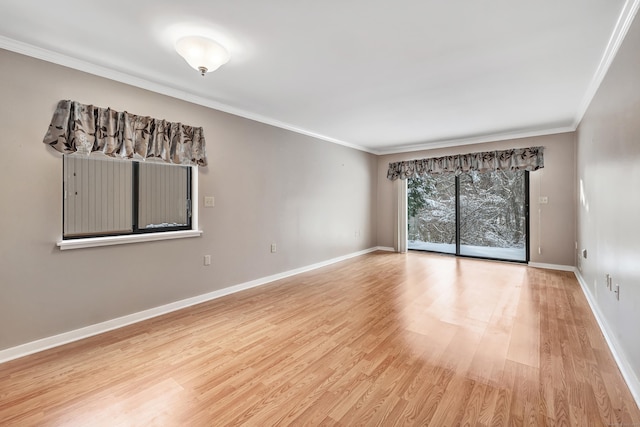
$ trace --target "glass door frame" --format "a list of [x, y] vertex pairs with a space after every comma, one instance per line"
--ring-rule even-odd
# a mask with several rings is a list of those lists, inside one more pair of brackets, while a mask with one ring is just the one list
[[[524, 202], [525, 224], [525, 260], [518, 260], [499, 258], [476, 256], [461, 254], [461, 236], [460, 229], [461, 223], [460, 186], [460, 177], [455, 175], [455, 235], [456, 247], [455, 256], [468, 258], [492, 260], [519, 263], [528, 263], [530, 260], [530, 190], [529, 171], [524, 171]], [[451, 253], [434, 251], [421, 249], [409, 249], [420, 251], [446, 254], [451, 255]]]

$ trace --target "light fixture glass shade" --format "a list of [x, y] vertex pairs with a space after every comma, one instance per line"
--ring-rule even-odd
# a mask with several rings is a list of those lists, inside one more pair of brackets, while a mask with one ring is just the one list
[[186, 61], [190, 66], [199, 71], [203, 76], [208, 72], [212, 72], [229, 61], [230, 56], [228, 52], [225, 48], [215, 41], [201, 36], [187, 36], [178, 40], [175, 45], [176, 50]]

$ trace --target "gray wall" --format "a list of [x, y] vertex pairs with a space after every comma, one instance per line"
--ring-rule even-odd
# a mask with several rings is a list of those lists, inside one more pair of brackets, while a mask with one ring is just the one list
[[[143, 310], [370, 248], [377, 244], [375, 210], [377, 158], [373, 155], [308, 137], [6, 51], [0, 51], [0, 122], [2, 155], [0, 159], [0, 326], [0, 350]], [[55, 245], [62, 232], [62, 157], [41, 142], [57, 103], [62, 98], [204, 127], [210, 166], [199, 169], [201, 238], [195, 238], [66, 251], [60, 251]], [[202, 205], [204, 195], [215, 195], [216, 207], [204, 209]], [[212, 254], [212, 267], [203, 266], [203, 255]], [[268, 250], [273, 241], [279, 246], [275, 255]]]
[[[0, 50], [0, 127], [3, 133], [0, 167], [0, 191], [2, 218], [0, 225], [0, 324], [13, 326], [0, 329], [0, 350], [49, 336], [322, 261], [378, 245], [393, 246], [395, 201], [386, 173], [388, 162], [402, 159], [533, 145], [546, 145], [545, 168], [531, 175], [532, 209], [532, 261], [573, 266], [574, 210], [573, 162], [574, 158], [573, 134], [567, 134], [378, 157], [59, 66]], [[200, 192], [199, 203], [202, 238], [154, 242], [61, 252], [55, 245], [61, 234], [61, 191], [62, 157], [41, 142], [55, 106], [59, 99], [68, 99], [205, 127], [210, 165], [199, 170]], [[542, 206], [541, 229], [538, 225], [536, 201], [538, 194], [549, 196], [549, 205]], [[202, 207], [203, 195], [214, 195], [217, 206], [209, 210]], [[212, 254], [213, 265], [207, 268], [201, 264], [204, 254]], [[271, 242], [279, 244], [277, 254], [268, 253]], [[536, 253], [540, 241], [543, 255]]]
[[[577, 185], [583, 189], [578, 205], [578, 240], [580, 247], [587, 249], [587, 259], [581, 259], [579, 264], [580, 272], [591, 296], [605, 321], [605, 328], [615, 343], [618, 352], [628, 363], [636, 378], [635, 384], [640, 386], [640, 269], [640, 86], [639, 82], [640, 62], [640, 19], [636, 18], [603, 82], [592, 102], [577, 131]], [[605, 274], [612, 275], [614, 284], [620, 284], [620, 302], [605, 284]]]
[[[530, 173], [530, 228], [531, 262], [569, 266], [575, 266], [575, 202], [576, 198], [575, 179], [575, 133], [559, 134], [430, 150], [381, 156], [378, 160], [378, 245], [393, 247], [395, 240], [395, 222], [396, 202], [393, 183], [386, 178], [389, 163], [397, 161], [503, 149], [533, 146], [545, 146], [545, 167], [540, 170]], [[548, 196], [548, 204], [542, 205], [538, 204], [539, 196]], [[541, 255], [537, 252], [541, 247]]]

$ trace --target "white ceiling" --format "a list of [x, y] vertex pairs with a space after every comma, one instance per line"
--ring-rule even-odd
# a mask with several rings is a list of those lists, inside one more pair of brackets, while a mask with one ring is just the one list
[[[44, 59], [257, 120], [376, 153], [394, 152], [574, 130], [638, 8], [638, 0], [465, 0], [225, 0], [118, 0], [100, 1], [74, 0], [2, 0], [0, 7], [0, 47]], [[219, 40], [232, 53], [230, 62], [203, 78], [186, 64], [173, 48], [176, 38], [194, 33]]]

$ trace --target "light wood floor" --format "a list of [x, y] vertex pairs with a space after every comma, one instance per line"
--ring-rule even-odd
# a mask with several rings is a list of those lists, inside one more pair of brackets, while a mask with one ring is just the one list
[[615, 364], [579, 286], [571, 273], [529, 268], [525, 266], [418, 253], [407, 254], [375, 253], [243, 292], [105, 334], [0, 365], [0, 425], [111, 426], [309, 425], [380, 425], [561, 426], [640, 425], [640, 413]]

